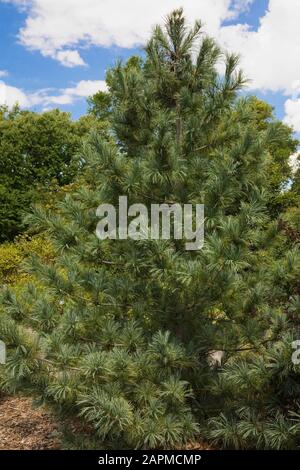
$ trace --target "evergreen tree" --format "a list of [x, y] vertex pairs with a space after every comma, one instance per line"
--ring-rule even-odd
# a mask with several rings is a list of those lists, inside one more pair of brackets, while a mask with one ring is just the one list
[[[270, 249], [282, 236], [278, 223], [269, 220], [267, 208], [270, 198], [268, 191], [269, 147], [278, 138], [277, 125], [260, 126], [252, 100], [238, 95], [246, 80], [238, 69], [238, 56], [222, 53], [214, 41], [203, 34], [199, 21], [189, 31], [182, 10], [175, 10], [167, 19], [164, 28], [156, 27], [146, 47], [145, 60], [134, 57], [124, 65], [120, 63], [108, 72], [109, 99], [100, 101], [109, 104], [113, 142], [108, 142], [95, 132], [85, 145], [80, 160], [82, 171], [79, 187], [50, 213], [38, 208], [27, 220], [41, 230], [46, 230], [56, 250], [55, 261], [46, 263], [33, 256], [26, 268], [38, 280], [19, 296], [6, 289], [2, 295], [3, 312], [0, 321], [0, 335], [9, 347], [7, 367], [1, 384], [5, 390], [23, 389], [57, 405], [65, 412], [78, 414], [94, 428], [100, 443], [107, 447], [159, 448], [180, 445], [202, 432], [228, 446], [243, 447], [248, 434], [250, 445], [262, 442], [259, 431], [245, 427], [258, 412], [260, 419], [272, 424], [268, 429], [269, 437], [261, 446], [278, 447], [276, 434], [280, 426], [288, 426], [289, 400], [284, 401], [284, 411], [276, 413], [285, 376], [279, 366], [265, 377], [267, 345], [287, 344], [292, 338], [285, 309], [291, 309], [296, 299], [291, 300], [299, 272], [299, 254], [291, 241], [282, 252]], [[180, 203], [205, 204], [205, 245], [201, 251], [185, 251], [185, 240], [99, 240], [94, 232], [97, 224], [96, 209], [101, 203], [118, 204], [119, 195], [127, 195], [129, 204]], [[288, 374], [292, 374], [295, 385], [293, 404], [298, 388], [299, 366], [288, 365], [290, 358], [284, 353]], [[288, 447], [299, 442], [299, 433], [289, 427], [286, 439], [279, 444]], [[213, 358], [213, 351], [223, 351], [225, 368], [220, 372]], [[268, 399], [274, 399], [272, 411], [268, 401], [257, 397], [268, 379]], [[225, 75], [218, 75], [216, 65], [222, 59], [225, 63]], [[244, 425], [243, 431], [236, 429], [238, 418]]]

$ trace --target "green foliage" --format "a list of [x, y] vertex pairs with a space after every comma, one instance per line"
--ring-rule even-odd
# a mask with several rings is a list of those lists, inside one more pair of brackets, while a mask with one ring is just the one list
[[11, 240], [24, 228], [21, 221], [25, 211], [29, 209], [31, 203], [39, 201], [44, 197], [42, 195], [58, 186], [70, 183], [77, 172], [77, 165], [71, 160], [80, 147], [81, 140], [91, 129], [95, 128], [101, 131], [101, 124], [96, 122], [92, 116], [84, 117], [73, 123], [69, 114], [56, 110], [51, 111], [40, 114], [27, 111], [22, 111], [17, 107], [10, 111], [5, 107], [0, 107], [0, 151], [1, 155], [0, 172], [1, 179], [0, 188], [0, 241]]
[[29, 275], [22, 269], [22, 265], [27, 257], [30, 255], [37, 254], [43, 259], [49, 261], [53, 254], [51, 247], [51, 243], [42, 235], [30, 237], [23, 235], [18, 238], [14, 243], [7, 243], [0, 245], [0, 284], [10, 285], [16, 288], [20, 287], [29, 281]]
[[294, 204], [294, 199], [290, 191], [287, 191], [287, 187], [291, 186], [291, 181], [293, 181], [293, 174], [292, 169], [289, 163], [289, 159], [292, 154], [296, 153], [299, 141], [294, 138], [292, 129], [278, 120], [274, 117], [273, 110], [271, 106], [255, 97], [251, 97], [251, 102], [257, 117], [257, 124], [261, 130], [269, 130], [276, 135], [276, 139], [271, 138], [268, 145], [269, 157], [268, 180], [270, 196], [270, 201], [268, 205], [270, 211], [273, 217], [277, 217], [282, 210]]
[[300, 428], [299, 421], [294, 416], [299, 409], [300, 377], [300, 365], [293, 364], [291, 359], [293, 353], [292, 342], [299, 337], [299, 328], [292, 333], [285, 334], [276, 342], [259, 350], [256, 354], [247, 355], [242, 359], [235, 358], [228, 362], [219, 376], [214, 388], [217, 397], [222, 396], [223, 409], [220, 415], [209, 420], [207, 427], [207, 436], [226, 447], [238, 449], [296, 449], [299, 445]]
[[[268, 120], [262, 105], [238, 93], [245, 82], [235, 55], [223, 54], [213, 40], [203, 35], [200, 22], [189, 31], [180, 9], [169, 16], [164, 29], [156, 27], [146, 49], [145, 59], [132, 58], [125, 65], [118, 63], [107, 75], [110, 96], [98, 95], [99, 112], [109, 113], [112, 140], [94, 131], [80, 153], [81, 174], [78, 182], [54, 210], [36, 209], [27, 219], [29, 225], [49, 237], [56, 255], [47, 261], [34, 255], [26, 264], [27, 272], [37, 279], [37, 285], [30, 284], [21, 292], [3, 291], [0, 336], [9, 348], [8, 361], [1, 387], [6, 390], [24, 389], [54, 404], [65, 413], [78, 415], [92, 427], [101, 446], [117, 448], [168, 448], [181, 445], [201, 432], [225, 447], [296, 448], [300, 441], [298, 423], [291, 413], [298, 413], [299, 367], [291, 362], [291, 343], [298, 333], [300, 256], [297, 243], [270, 209], [274, 200], [269, 188], [280, 187], [276, 167], [269, 182], [272, 148], [275, 162], [286, 161], [287, 150], [281, 155], [279, 149], [292, 146], [290, 130]], [[97, 206], [102, 203], [117, 204], [119, 195], [127, 195], [129, 204], [144, 203], [149, 209], [151, 203], [204, 203], [206, 219], [205, 245], [201, 251], [186, 252], [183, 240], [99, 240], [95, 235]], [[215, 351], [224, 352], [222, 369], [211, 359]], [[218, 76], [216, 66], [221, 57], [225, 63], [225, 76]]]
[[94, 95], [89, 98], [88, 97], [87, 103], [88, 101], [88, 113], [94, 116], [98, 119], [103, 121], [108, 119], [110, 114], [112, 102], [111, 104], [111, 98], [110, 94], [105, 92], [99, 91]]

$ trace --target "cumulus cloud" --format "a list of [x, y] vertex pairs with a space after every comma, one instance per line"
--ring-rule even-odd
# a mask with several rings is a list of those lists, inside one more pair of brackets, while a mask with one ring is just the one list
[[106, 91], [107, 87], [105, 81], [97, 80], [82, 80], [73, 87], [71, 87], [60, 90], [60, 93], [56, 95], [49, 94], [47, 90], [40, 94], [42, 103], [45, 105], [54, 104], [60, 105], [69, 104], [73, 104], [76, 100], [80, 99], [85, 98], [94, 94], [99, 91]]
[[127, 1], [121, 0], [5, 0], [16, 4], [28, 13], [25, 22], [19, 33], [20, 42], [29, 49], [38, 50], [45, 56], [50, 56], [67, 66], [84, 64], [78, 52], [79, 47], [92, 45], [108, 47], [113, 45], [130, 48], [144, 43], [149, 36], [153, 25], [175, 8], [183, 6], [188, 19], [192, 21], [199, 17], [205, 22], [207, 30], [212, 33], [217, 33], [222, 21], [236, 17], [242, 9], [246, 9], [253, 0], [133, 0]]
[[63, 65], [67, 67], [84, 66], [86, 66], [86, 64], [82, 58], [77, 50], [64, 50], [62, 51], [58, 51], [56, 54], [56, 59]]
[[3, 81], [0, 81], [0, 105], [7, 105], [10, 109], [14, 104], [18, 103], [22, 107], [26, 107], [30, 105], [30, 104], [29, 100], [27, 96], [22, 90], [15, 87], [6, 85]]
[[[190, 22], [200, 17], [204, 22], [206, 31], [210, 34], [216, 36], [222, 45], [241, 53], [243, 68], [251, 80], [252, 88], [276, 91], [282, 90], [290, 94], [292, 81], [300, 78], [300, 61], [296, 60], [300, 47], [300, 32], [299, 28], [300, 6], [299, 0], [269, 0], [267, 12], [261, 18], [257, 31], [253, 31], [249, 25], [238, 23], [238, 15], [249, 8], [254, 0], [133, 0], [127, 1], [121, 0], [6, 0], [16, 4], [26, 11], [26, 20], [19, 33], [20, 42], [27, 48], [40, 51], [43, 55], [52, 57], [68, 67], [85, 64], [80, 54], [80, 49], [91, 45], [106, 47], [114, 45], [121, 47], [128, 48], [145, 43], [151, 31], [151, 27], [158, 22], [169, 12], [176, 7], [183, 6], [187, 17]], [[235, 18], [237, 24], [229, 25], [223, 22]]]
[[284, 122], [290, 126], [294, 128], [295, 131], [300, 132], [300, 98], [295, 98], [297, 99], [287, 99], [284, 105], [285, 113]]
[[43, 106], [43, 109], [49, 109], [55, 105], [71, 105], [78, 101], [94, 94], [98, 91], [106, 91], [107, 87], [105, 81], [97, 80], [82, 80], [72, 87], [59, 90], [47, 89], [39, 90], [33, 93], [26, 92], [18, 88], [7, 85], [4, 82], [0, 82], [0, 105], [6, 105], [10, 108], [17, 103], [23, 108], [30, 108], [34, 106]]
[[5, 70], [0, 70], [0, 78], [2, 78], [8, 76], [8, 72]]
[[268, 9], [263, 17], [260, 18], [260, 24], [257, 31], [252, 31], [249, 25], [239, 24], [220, 28], [219, 33], [220, 42], [233, 50], [240, 52], [242, 59], [242, 65], [248, 76], [252, 79], [251, 86], [254, 88], [275, 91], [282, 91], [288, 94], [292, 93], [292, 85], [294, 81], [300, 78], [300, 61], [297, 60], [300, 48], [300, 32], [299, 28], [300, 8], [300, 4], [299, 0], [269, 0]]
[[107, 91], [107, 86], [105, 81], [89, 80], [83, 80], [79, 82], [78, 82], [75, 87], [70, 88], [66, 88], [64, 91], [66, 95], [67, 94], [73, 96], [82, 97], [86, 97], [94, 94], [98, 91]]
[[233, 12], [238, 13], [249, 10], [250, 7], [254, 0], [233, 0], [232, 3], [232, 8]]
[[297, 173], [296, 172], [300, 166], [300, 162], [299, 158], [300, 154], [298, 153], [294, 153], [296, 154], [291, 155], [289, 159], [289, 164], [293, 173]]
[[288, 125], [294, 128], [295, 131], [300, 132], [300, 100], [299, 96], [300, 92], [300, 80], [295, 80], [292, 85], [293, 92], [291, 97], [286, 100], [284, 106], [285, 113], [284, 122]]

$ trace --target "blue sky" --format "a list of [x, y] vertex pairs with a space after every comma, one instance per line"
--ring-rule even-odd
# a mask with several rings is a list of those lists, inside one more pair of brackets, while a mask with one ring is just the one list
[[0, 104], [6, 102], [10, 107], [16, 100], [25, 108], [41, 111], [58, 107], [71, 113], [75, 119], [86, 111], [86, 97], [99, 89], [105, 89], [105, 70], [114, 64], [117, 58], [127, 58], [132, 54], [141, 53], [142, 46], [149, 36], [152, 26], [173, 8], [183, 5], [190, 23], [199, 17], [203, 20], [207, 33], [214, 36], [223, 47], [241, 54], [243, 69], [251, 79], [249, 93], [253, 93], [267, 101], [275, 107], [276, 115], [300, 132], [300, 100], [298, 96], [300, 89], [300, 33], [299, 29], [300, 13], [300, 0], [126, 0], [47, 0], [0, 0]]

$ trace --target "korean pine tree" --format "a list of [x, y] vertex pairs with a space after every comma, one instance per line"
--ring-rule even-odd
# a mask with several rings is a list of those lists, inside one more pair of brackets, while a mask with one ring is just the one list
[[[259, 126], [252, 100], [238, 93], [246, 82], [238, 66], [238, 57], [221, 51], [214, 41], [205, 35], [199, 22], [190, 30], [181, 9], [168, 15], [164, 27], [156, 26], [145, 50], [145, 58], [132, 57], [126, 64], [119, 63], [107, 73], [109, 116], [111, 127], [109, 140], [94, 132], [85, 144], [79, 158], [81, 173], [76, 189], [50, 213], [38, 207], [27, 219], [31, 227], [47, 233], [57, 255], [47, 263], [34, 256], [25, 267], [37, 280], [18, 296], [11, 290], [3, 289], [0, 333], [8, 348], [8, 360], [1, 386], [7, 390], [23, 390], [55, 405], [64, 412], [81, 417], [94, 429], [100, 446], [119, 448], [168, 448], [181, 445], [203, 433], [226, 446], [245, 447], [240, 431], [232, 431], [232, 417], [236, 408], [241, 408], [234, 417], [242, 422], [249, 421], [256, 398], [252, 388], [262, 387], [266, 364], [259, 356], [260, 351], [277, 340], [288, 328], [282, 307], [291, 294], [280, 284], [282, 277], [290, 281], [290, 291], [296, 281], [300, 258], [292, 245], [273, 259], [269, 247], [278, 237], [279, 226], [268, 214], [269, 191], [270, 145], [281, 138], [277, 125]], [[129, 204], [141, 203], [149, 207], [154, 203], [205, 204], [205, 245], [200, 251], [186, 251], [184, 240], [138, 240], [98, 239], [96, 208], [103, 203], [118, 205], [119, 196], [127, 196]], [[220, 372], [218, 366], [212, 359], [214, 351], [222, 351], [224, 370]], [[266, 401], [261, 419], [271, 420]], [[252, 431], [251, 445], [261, 439]], [[236, 401], [230, 394], [234, 388], [239, 390]], [[223, 63], [224, 73], [217, 73]], [[229, 439], [226, 432], [235, 436]], [[270, 440], [261, 445], [271, 445]]]

